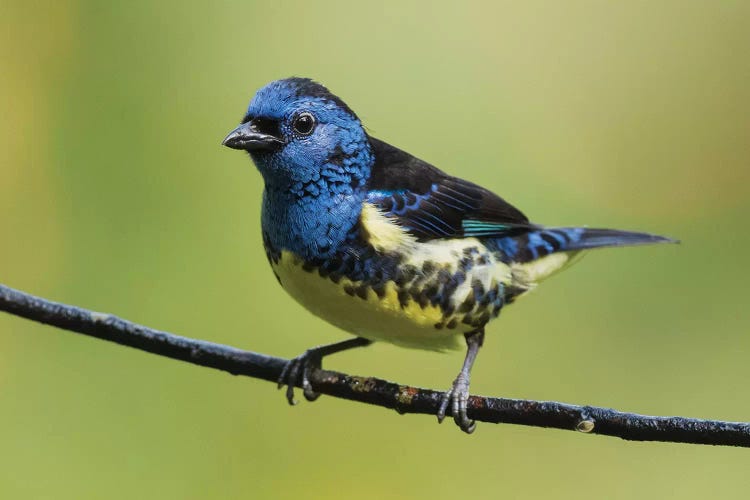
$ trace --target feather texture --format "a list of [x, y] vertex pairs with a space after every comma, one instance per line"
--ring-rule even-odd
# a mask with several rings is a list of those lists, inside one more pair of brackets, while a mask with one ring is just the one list
[[375, 159], [368, 185], [367, 202], [375, 205], [421, 241], [438, 238], [467, 237], [493, 237], [520, 233], [533, 227], [523, 213], [495, 194], [471, 182], [448, 175], [430, 164], [380, 140], [369, 137]]

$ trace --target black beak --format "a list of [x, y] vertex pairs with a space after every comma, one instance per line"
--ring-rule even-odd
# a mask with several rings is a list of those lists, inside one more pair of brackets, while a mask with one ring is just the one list
[[222, 142], [223, 145], [233, 149], [251, 151], [271, 151], [284, 144], [284, 141], [276, 136], [260, 132], [255, 124], [251, 121], [239, 126], [227, 135]]

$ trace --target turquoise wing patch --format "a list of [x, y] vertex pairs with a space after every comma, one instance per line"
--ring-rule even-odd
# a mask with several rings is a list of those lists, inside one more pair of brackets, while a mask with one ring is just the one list
[[464, 236], [469, 237], [482, 237], [501, 236], [509, 230], [517, 226], [516, 225], [467, 219], [462, 221], [462, 227]]

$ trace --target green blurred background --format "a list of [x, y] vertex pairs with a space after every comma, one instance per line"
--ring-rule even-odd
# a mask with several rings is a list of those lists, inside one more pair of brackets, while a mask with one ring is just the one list
[[[0, 282], [32, 293], [118, 315], [168, 331], [288, 357], [314, 345], [346, 337], [306, 312], [282, 292], [267, 266], [259, 232], [260, 177], [246, 156], [218, 145], [239, 120], [253, 92], [268, 81], [292, 75], [315, 77], [345, 99], [358, 113], [373, 134], [501, 194], [538, 222], [640, 229], [682, 238], [683, 245], [598, 251], [508, 310], [491, 328], [474, 372], [472, 392], [607, 406], [653, 414], [750, 421], [750, 317], [747, 302], [750, 189], [750, 3], [742, 1], [512, 2], [355, 5], [349, 2], [37, 2], [2, 0], [0, 7]], [[472, 437], [435, 420], [327, 398], [290, 409], [272, 384], [200, 368], [0, 315], [0, 498], [462, 498], [744, 498], [750, 483], [750, 450], [624, 441], [552, 430], [483, 424]], [[442, 355], [378, 345], [329, 359], [327, 367], [434, 388], [447, 388], [462, 361], [462, 353]]]

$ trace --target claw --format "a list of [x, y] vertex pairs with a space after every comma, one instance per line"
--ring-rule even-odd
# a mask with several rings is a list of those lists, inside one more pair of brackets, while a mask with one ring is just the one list
[[301, 372], [301, 382], [304, 397], [309, 401], [315, 401], [320, 395], [314, 392], [310, 380], [312, 370], [320, 367], [321, 361], [321, 357], [313, 350], [309, 350], [301, 355], [289, 361], [284, 368], [278, 380], [278, 388], [286, 387], [286, 399], [290, 405], [295, 405], [298, 403], [294, 398], [294, 388], [296, 383], [300, 378], [300, 370]]
[[278, 380], [278, 388], [280, 389], [286, 386], [286, 398], [291, 406], [297, 404], [294, 398], [294, 387], [298, 382], [302, 386], [304, 397], [309, 401], [315, 401], [320, 395], [313, 390], [310, 380], [314, 369], [321, 369], [322, 357], [357, 347], [365, 347], [373, 342], [361, 337], [351, 339], [333, 344], [325, 345], [309, 349], [302, 354], [291, 360], [284, 367]]
[[447, 391], [442, 395], [441, 402], [437, 414], [438, 423], [442, 423], [445, 418], [448, 405], [451, 401], [452, 389]]
[[461, 430], [468, 434], [473, 433], [476, 427], [476, 422], [468, 418], [467, 413], [469, 390], [469, 378], [462, 375], [459, 375], [454, 382], [452, 388], [443, 394], [437, 414], [439, 424], [444, 420], [449, 403], [451, 407], [451, 413], [455, 422]]
[[281, 373], [277, 382], [277, 389], [280, 389], [286, 385], [286, 382], [289, 371], [294, 361], [295, 360], [290, 360], [290, 361], [286, 363]]
[[302, 382], [303, 394], [306, 399], [311, 402], [316, 400], [321, 395], [312, 389], [312, 385], [310, 381], [311, 373], [313, 368], [320, 368], [321, 364], [321, 358], [319, 358], [313, 362], [308, 356], [308, 361], [304, 364], [304, 368], [302, 376]]

